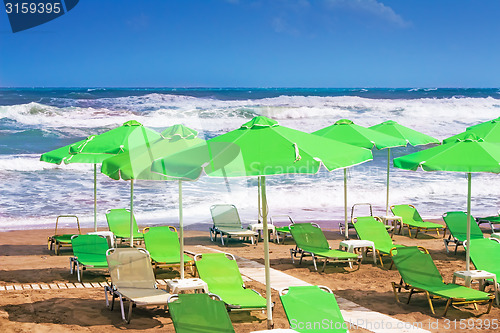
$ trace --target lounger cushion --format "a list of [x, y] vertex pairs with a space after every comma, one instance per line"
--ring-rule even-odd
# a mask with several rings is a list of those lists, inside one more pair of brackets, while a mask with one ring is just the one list
[[470, 256], [472, 261], [474, 265], [477, 270], [483, 270], [497, 275], [497, 281], [500, 277], [500, 267], [499, 263], [500, 253], [500, 243], [494, 240], [484, 238], [486, 239], [471, 239], [470, 252]]
[[[450, 232], [454, 238], [462, 242], [466, 240], [467, 228], [467, 214], [462, 211], [455, 211], [453, 212], [448, 212], [443, 215], [443, 218]], [[471, 215], [471, 231], [470, 235], [471, 239], [483, 239], [484, 237], [483, 233]]]
[[407, 224], [413, 227], [426, 229], [430, 229], [443, 228], [441, 224], [431, 222], [423, 221], [417, 210], [413, 207], [409, 205], [396, 205], [391, 207], [391, 211], [397, 216], [401, 216], [403, 224]]
[[176, 333], [233, 333], [235, 332], [225, 306], [223, 302], [210, 299], [207, 294], [179, 294], [179, 299], [173, 302], [169, 303], [169, 310], [174, 326]]
[[394, 244], [391, 238], [386, 229], [384, 224], [378, 221], [372, 216], [365, 217], [358, 217], [357, 221], [354, 225], [356, 231], [360, 239], [364, 240], [368, 240], [374, 242], [376, 250], [380, 252], [385, 254], [389, 254], [392, 248], [397, 247], [395, 248], [405, 247], [402, 245]]
[[231, 260], [223, 253], [205, 253], [200, 260], [196, 260], [196, 265], [200, 278], [207, 283], [210, 292], [216, 294], [227, 304], [231, 307], [248, 308], [266, 308], [266, 299], [249, 289], [244, 289], [244, 284], [239, 269], [235, 260]]
[[392, 257], [395, 264], [404, 282], [413, 287], [429, 291], [432, 294], [446, 298], [461, 299], [466, 301], [477, 300], [487, 300], [490, 298], [488, 293], [453, 284], [444, 284], [442, 277], [429, 254], [423, 253], [416, 247], [406, 247], [399, 250], [397, 254]]
[[[173, 264], [180, 264], [180, 245], [178, 235], [176, 231], [172, 230], [167, 226], [162, 226], [160, 227], [150, 227], [148, 231], [144, 234], [145, 246], [151, 257], [156, 263]], [[194, 259], [184, 254], [184, 263], [192, 263]]]
[[131, 300], [139, 305], [150, 305], [167, 304], [168, 298], [171, 295], [164, 290], [151, 288], [123, 288], [123, 287], [118, 290], [122, 295]]
[[[291, 286], [287, 294], [280, 296], [284, 309], [292, 329], [298, 332], [347, 332], [345, 323], [334, 295], [326, 291], [322, 290], [317, 286]], [[329, 324], [328, 329], [321, 329], [321, 326], [316, 329], [306, 329], [305, 323], [325, 323], [325, 319]], [[302, 323], [305, 328], [301, 330], [297, 323]]]

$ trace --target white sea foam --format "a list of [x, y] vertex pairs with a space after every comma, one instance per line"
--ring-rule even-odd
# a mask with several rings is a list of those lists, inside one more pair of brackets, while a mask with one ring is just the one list
[[341, 118], [347, 118], [363, 126], [370, 126], [391, 119], [441, 139], [462, 131], [468, 126], [497, 117], [500, 110], [500, 101], [490, 97], [485, 98], [399, 99], [373, 99], [351, 96], [329, 97], [307, 96], [283, 96], [253, 100], [233, 100], [229, 101], [185, 96], [157, 94], [150, 94], [143, 96], [137, 96], [92, 100], [68, 100], [67, 107], [49, 106], [37, 103], [9, 106], [0, 106], [0, 117], [14, 120], [21, 124], [44, 128], [110, 128], [134, 118], [149, 127], [162, 128], [181, 122], [193, 128], [219, 133], [236, 128], [253, 115], [264, 115], [277, 119], [284, 125], [308, 131], [313, 131], [326, 126]]
[[31, 172], [43, 170], [58, 169], [75, 170], [82, 171], [91, 170], [93, 166], [89, 164], [80, 164], [58, 165], [41, 161], [40, 160], [40, 155], [36, 154], [17, 154], [15, 155], [0, 155], [0, 172], [12, 171], [25, 172]]

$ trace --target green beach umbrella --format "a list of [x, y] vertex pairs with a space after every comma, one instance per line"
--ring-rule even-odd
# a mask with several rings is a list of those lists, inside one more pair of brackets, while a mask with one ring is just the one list
[[468, 181], [467, 216], [467, 234], [466, 269], [470, 271], [470, 249], [471, 201], [471, 173], [480, 172], [485, 172], [500, 173], [500, 145], [495, 143], [486, 142], [481, 138], [473, 134], [468, 134], [463, 140], [459, 139], [452, 143], [448, 143], [411, 154], [394, 159], [394, 166], [403, 169], [412, 170], [416, 170], [420, 167], [425, 171], [444, 171], [463, 172], [467, 173]]
[[[116, 180], [131, 180], [131, 212], [133, 209], [133, 184], [134, 180], [179, 180], [179, 215], [180, 249], [180, 263], [181, 279], [184, 279], [184, 259], [183, 224], [182, 201], [182, 185], [181, 180], [156, 173], [151, 172], [151, 165], [154, 160], [176, 153], [190, 147], [198, 146], [204, 143], [205, 141], [197, 137], [197, 132], [183, 125], [175, 125], [165, 129], [162, 133], [162, 138], [152, 143], [144, 142], [144, 144], [134, 149], [107, 159], [102, 163], [101, 172]], [[133, 247], [133, 224], [131, 224], [130, 243]]]
[[[389, 120], [376, 125], [372, 126], [368, 128], [379, 132], [396, 137], [406, 141], [409, 144], [413, 146], [425, 145], [433, 143], [438, 145], [440, 141], [430, 136], [414, 130], [399, 124], [395, 121]], [[386, 216], [389, 212], [389, 185], [390, 163], [390, 147], [388, 147], [387, 152], [387, 188], [386, 199]]]
[[[322, 164], [330, 171], [362, 163], [372, 159], [371, 151], [336, 141], [323, 138], [296, 130], [281, 126], [274, 120], [265, 117], [259, 116], [244, 124], [240, 128], [208, 140], [207, 145], [230, 143], [239, 146], [239, 155], [228, 163], [222, 163], [218, 160], [226, 155], [222, 153], [217, 157], [205, 156], [205, 160], [192, 153], [194, 160], [190, 161], [186, 159], [186, 151], [153, 162], [152, 171], [164, 174], [194, 179], [200, 176], [203, 171], [209, 176], [216, 177], [245, 177], [256, 176], [259, 180], [262, 198], [265, 269], [268, 326], [272, 326], [271, 300], [269, 250], [269, 239], [267, 219], [267, 204], [265, 180], [267, 175], [298, 174], [316, 174]], [[213, 166], [220, 166], [217, 170]]]
[[463, 132], [443, 140], [443, 143], [447, 143], [456, 141], [457, 139], [461, 139], [465, 138], [468, 134], [473, 133], [488, 142], [500, 142], [500, 117], [495, 119], [478, 124], [473, 126], [467, 127], [466, 131]]
[[97, 183], [96, 185], [97, 164], [110, 157], [136, 147], [138, 145], [133, 138], [142, 137], [146, 137], [152, 139], [158, 139], [161, 137], [159, 133], [144, 127], [136, 121], [132, 120], [125, 123], [121, 126], [98, 135], [92, 135], [83, 140], [77, 142], [42, 154], [40, 160], [43, 161], [56, 164], [85, 163], [90, 163], [94, 164], [94, 230], [97, 231], [97, 203], [96, 199]]
[[[406, 140], [392, 136], [355, 124], [351, 120], [345, 119], [340, 119], [332, 125], [311, 133], [319, 136], [339, 141], [360, 147], [370, 149], [374, 148], [381, 149], [407, 145], [406, 144]], [[344, 197], [345, 229], [345, 237], [348, 238], [348, 219], [347, 196], [347, 170], [344, 168]]]

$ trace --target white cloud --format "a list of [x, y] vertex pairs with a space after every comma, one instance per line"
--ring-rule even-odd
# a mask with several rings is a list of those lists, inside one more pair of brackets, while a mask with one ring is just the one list
[[368, 14], [374, 16], [402, 27], [406, 27], [410, 25], [410, 23], [406, 21], [390, 7], [383, 4], [383, 3], [376, 0], [325, 0], [326, 4], [331, 8], [346, 8], [355, 11], [363, 12]]

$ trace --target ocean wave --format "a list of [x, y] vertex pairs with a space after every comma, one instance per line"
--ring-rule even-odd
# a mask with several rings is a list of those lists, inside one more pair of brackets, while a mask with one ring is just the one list
[[17, 154], [15, 155], [0, 155], [0, 173], [5, 172], [31, 172], [45, 170], [55, 169], [68, 170], [89, 171], [94, 167], [90, 164], [78, 164], [58, 165], [41, 161], [40, 160], [40, 155], [36, 154]]
[[236, 128], [248, 119], [256, 115], [263, 115], [274, 118], [284, 125], [310, 132], [329, 125], [341, 118], [347, 118], [362, 126], [370, 126], [391, 119], [441, 139], [462, 131], [468, 126], [497, 117], [500, 106], [500, 101], [491, 97], [481, 98], [468, 97], [404, 99], [374, 99], [355, 96], [335, 96], [331, 97], [311, 96], [281, 96], [269, 98], [241, 100], [223, 100], [176, 95], [154, 93], [141, 96], [132, 96], [92, 100], [68, 99], [64, 102], [59, 102], [60, 106], [46, 105], [33, 102], [26, 104], [7, 106], [0, 106], [0, 118], [13, 121], [20, 126], [30, 126], [36, 128], [72, 128], [109, 129], [131, 119], [135, 119], [147, 126], [161, 129], [176, 123], [182, 123], [198, 130], [219, 133]]

